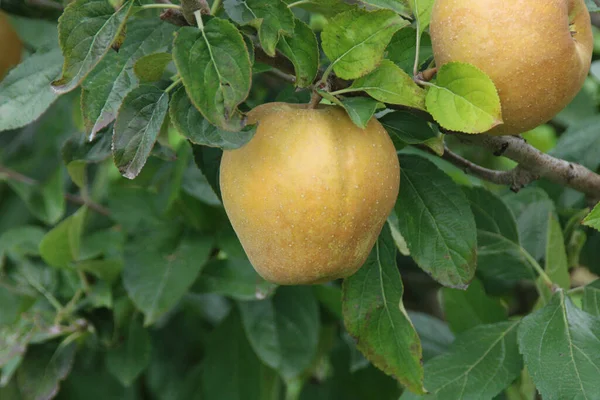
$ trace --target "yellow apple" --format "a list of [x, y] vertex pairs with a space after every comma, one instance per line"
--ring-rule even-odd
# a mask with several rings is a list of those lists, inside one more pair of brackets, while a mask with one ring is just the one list
[[490, 76], [497, 88], [500, 96], [504, 124], [490, 130], [490, 134], [517, 134], [525, 132], [551, 119], [571, 101], [581, 88], [590, 67], [593, 45], [593, 39], [589, 13], [583, 0], [436, 0], [432, 12], [430, 30], [435, 60], [438, 66], [454, 61], [470, 63], [478, 67]]
[[395, 148], [386, 131], [374, 117], [364, 130], [354, 125], [344, 110], [335, 106], [320, 106], [311, 110], [307, 106], [282, 103], [269, 103], [257, 107], [248, 114], [249, 123], [259, 123], [255, 135], [249, 143], [240, 149], [224, 152], [220, 168], [220, 182], [224, 207], [238, 237], [255, 270], [267, 280], [279, 284], [310, 284], [324, 282], [351, 275], [363, 265], [395, 203], [399, 188], [400, 168]]
[[21, 55], [23, 47], [20, 39], [4, 13], [0, 11], [0, 80], [2, 80], [6, 74], [11, 68], [19, 63], [21, 59]]

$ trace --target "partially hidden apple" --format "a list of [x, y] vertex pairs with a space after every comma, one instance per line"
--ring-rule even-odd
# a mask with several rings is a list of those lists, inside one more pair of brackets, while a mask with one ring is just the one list
[[23, 48], [21, 40], [10, 23], [6, 15], [0, 10], [0, 79], [1, 81], [9, 70], [20, 62]]
[[224, 152], [220, 168], [220, 182], [224, 207], [235, 231], [256, 271], [267, 280], [279, 284], [310, 284], [324, 282], [352, 275], [364, 264], [397, 198], [400, 178], [400, 168], [395, 148], [386, 131], [374, 117], [364, 130], [356, 126], [341, 107], [322, 105], [310, 110], [307, 106], [282, 103], [268, 103], [253, 109], [248, 116], [250, 124], [258, 123], [255, 135], [248, 144], [239, 149]]
[[438, 66], [454, 61], [473, 64], [490, 76], [498, 90], [502, 106], [503, 124], [492, 129], [489, 134], [519, 134], [530, 130], [552, 118], [572, 100], [581, 88], [589, 71], [593, 47], [593, 38], [589, 13], [583, 0], [436, 0], [433, 8], [430, 29], [435, 61]]

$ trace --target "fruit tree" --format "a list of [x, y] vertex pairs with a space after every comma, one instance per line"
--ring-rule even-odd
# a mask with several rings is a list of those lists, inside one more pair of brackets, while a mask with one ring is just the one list
[[0, 400], [471, 400], [600, 399], [600, 16], [593, 0], [0, 0]]

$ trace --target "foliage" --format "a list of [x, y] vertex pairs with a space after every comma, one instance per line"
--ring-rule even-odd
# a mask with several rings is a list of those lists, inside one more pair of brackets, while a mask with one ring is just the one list
[[[2, 3], [26, 46], [25, 58], [0, 84], [0, 400], [85, 399], [400, 399], [534, 399], [537, 391], [546, 399], [598, 397], [600, 358], [600, 208], [579, 192], [542, 179], [517, 194], [476, 177], [441, 158], [447, 146], [485, 167], [507, 169], [507, 159], [467, 147], [442, 131], [484, 132], [502, 122], [499, 96], [490, 78], [472, 65], [453, 62], [442, 67], [433, 81], [411, 75], [429, 71], [433, 64], [428, 28], [433, 0], [298, 0], [215, 0], [189, 24], [175, 5], [141, 0], [76, 0], [68, 3], [58, 18], [35, 7], [63, 8], [53, 0], [26, 7], [12, 0]], [[227, 218], [220, 198], [219, 167], [222, 152], [239, 148], [252, 139], [255, 127], [246, 125], [245, 113], [256, 105], [276, 101], [308, 103], [312, 98], [343, 107], [358, 127], [377, 117], [389, 134], [399, 154], [402, 177], [397, 204], [364, 266], [351, 278], [319, 285], [279, 287], [262, 279], [252, 267]], [[600, 59], [577, 98], [551, 122], [560, 138], [549, 154], [599, 170]], [[586, 1], [590, 11], [600, 11], [590, 0]]]

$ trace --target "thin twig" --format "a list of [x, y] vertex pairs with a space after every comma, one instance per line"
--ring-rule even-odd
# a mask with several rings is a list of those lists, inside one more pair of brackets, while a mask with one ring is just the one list
[[26, 0], [26, 4], [27, 4], [31, 6], [36, 6], [44, 8], [49, 8], [57, 10], [63, 10], [64, 8], [62, 4], [49, 0]]
[[74, 195], [67, 192], [64, 196], [66, 200], [72, 203], [86, 206], [92, 210], [102, 215], [106, 216], [110, 216], [111, 214], [110, 210], [90, 200], [87, 200], [80, 196]]
[[1, 165], [0, 166], [0, 176], [4, 176], [10, 179], [23, 183], [30, 185], [37, 185], [39, 182], [34, 179], [33, 179]]
[[321, 101], [322, 97], [320, 94], [318, 94], [316, 90], [312, 92], [312, 95], [310, 101], [308, 105], [308, 109], [315, 109]]

